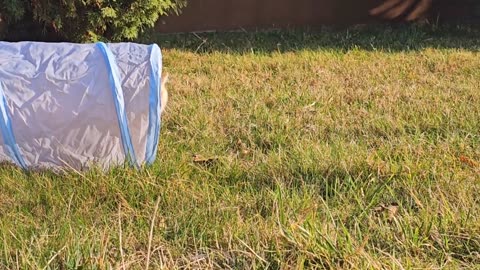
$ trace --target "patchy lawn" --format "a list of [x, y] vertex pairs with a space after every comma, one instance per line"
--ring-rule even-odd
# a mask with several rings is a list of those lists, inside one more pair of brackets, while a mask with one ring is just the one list
[[158, 157], [154, 166], [139, 171], [118, 168], [106, 173], [91, 171], [81, 175], [73, 173], [61, 176], [45, 172], [28, 174], [5, 165], [0, 171], [0, 269], [103, 269], [107, 268], [152, 269], [198, 268], [203, 269], [269, 269], [304, 268], [351, 269], [474, 268], [480, 265], [480, 42], [480, 31], [468, 28], [403, 26], [397, 28], [383, 27], [311, 32], [278, 32], [151, 36], [147, 42], [158, 42], [163, 49], [165, 70], [171, 74], [169, 107], [163, 121]]

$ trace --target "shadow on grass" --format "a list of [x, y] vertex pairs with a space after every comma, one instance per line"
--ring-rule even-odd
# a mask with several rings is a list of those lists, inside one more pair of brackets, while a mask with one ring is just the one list
[[305, 50], [333, 50], [342, 52], [354, 49], [373, 51], [378, 50], [392, 52], [417, 51], [427, 48], [446, 49], [459, 49], [478, 52], [480, 48], [480, 27], [476, 25], [443, 25], [398, 24], [394, 25], [369, 25], [344, 28], [332, 28], [326, 27], [316, 30], [278, 30], [254, 32], [185, 33], [181, 34], [167, 34], [149, 33], [140, 38], [138, 42], [147, 43], [157, 43], [163, 49], [175, 49], [197, 53], [205, 54], [218, 52], [238, 54], [257, 53], [291, 52]]
[[297, 166], [297, 161], [291, 160], [292, 164], [285, 164], [272, 167], [267, 164], [259, 165], [254, 168], [241, 170], [235, 169], [231, 169], [227, 170], [222, 173], [218, 173], [213, 169], [209, 170], [211, 175], [215, 175], [222, 186], [227, 186], [248, 192], [251, 191], [267, 190], [272, 191], [280, 187], [299, 192], [306, 189], [315, 189], [316, 193], [324, 199], [330, 199], [335, 197], [340, 194], [353, 190], [369, 187], [375, 189], [390, 182], [399, 175], [391, 174], [381, 174], [376, 170], [366, 164], [357, 165], [350, 168], [344, 168], [333, 166], [328, 168], [313, 166]]

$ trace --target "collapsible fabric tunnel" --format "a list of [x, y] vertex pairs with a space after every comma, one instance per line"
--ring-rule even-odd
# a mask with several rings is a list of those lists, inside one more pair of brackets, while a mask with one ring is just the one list
[[107, 44], [103, 43], [87, 44], [22, 42], [18, 43], [0, 42], [0, 161], [12, 162], [24, 168], [44, 168], [57, 169], [68, 168], [78, 170], [86, 169], [93, 165], [104, 169], [127, 162], [135, 166], [152, 163], [155, 159], [161, 122], [161, 81], [162, 61], [160, 48], [156, 45], [146, 45], [130, 43]]

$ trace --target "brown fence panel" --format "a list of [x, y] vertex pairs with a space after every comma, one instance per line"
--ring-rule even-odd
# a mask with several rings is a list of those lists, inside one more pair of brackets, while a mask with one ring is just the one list
[[330, 25], [340, 25], [376, 22], [384, 20], [396, 21], [411, 20], [428, 17], [435, 19], [440, 15], [444, 18], [464, 18], [474, 9], [473, 7], [477, 1], [473, 0], [189, 0], [188, 5], [179, 16], [171, 15], [160, 19], [156, 27], [157, 31], [166, 33], [171, 32], [218, 31], [259, 28], [294, 27]]

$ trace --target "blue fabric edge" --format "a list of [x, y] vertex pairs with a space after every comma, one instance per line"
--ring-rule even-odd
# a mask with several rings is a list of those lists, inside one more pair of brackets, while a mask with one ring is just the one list
[[146, 146], [145, 159], [147, 164], [152, 164], [155, 160], [158, 147], [158, 142], [159, 134], [161, 126], [161, 114], [160, 116], [161, 108], [161, 84], [162, 62], [162, 54], [160, 49], [157, 44], [151, 44], [150, 47], [150, 82], [149, 105], [149, 124], [147, 134], [147, 141]]
[[0, 127], [3, 139], [6, 145], [11, 158], [17, 165], [22, 167], [23, 169], [27, 169], [27, 166], [24, 160], [16, 141], [13, 130], [10, 116], [8, 110], [8, 106], [6, 100], [5, 94], [1, 82], [0, 85]]
[[118, 67], [116, 63], [115, 57], [111, 51], [104, 42], [98, 42], [97, 46], [103, 54], [107, 67], [109, 75], [109, 80], [117, 114], [123, 147], [126, 157], [132, 166], [138, 167], [135, 153], [131, 138], [131, 134], [129, 129], [127, 116], [125, 106], [123, 90], [121, 85], [120, 78], [120, 73]]

